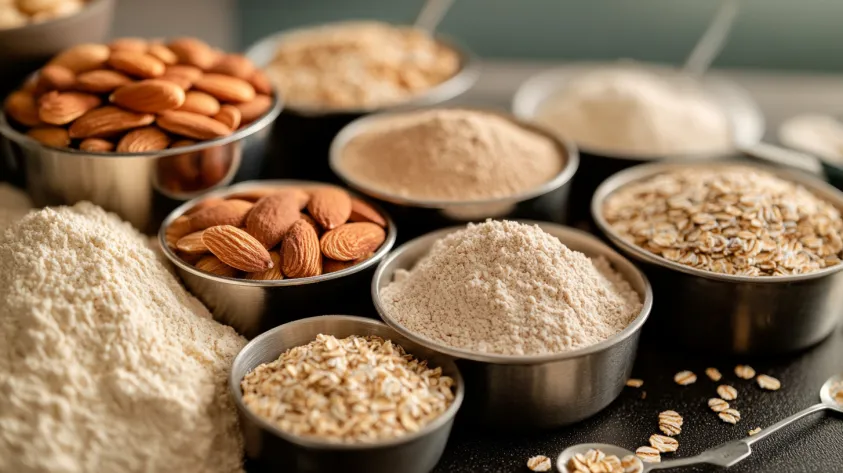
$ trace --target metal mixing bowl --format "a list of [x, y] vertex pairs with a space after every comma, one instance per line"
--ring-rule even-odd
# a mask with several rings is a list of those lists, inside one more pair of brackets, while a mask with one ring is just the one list
[[[647, 330], [667, 337], [677, 346], [717, 352], [765, 355], [795, 351], [815, 344], [827, 337], [839, 323], [843, 301], [843, 264], [803, 275], [759, 277], [737, 276], [704, 271], [667, 260], [621, 238], [603, 217], [602, 210], [606, 198], [621, 187], [671, 170], [684, 168], [695, 164], [656, 163], [636, 167], [620, 172], [604, 182], [595, 192], [591, 205], [593, 217], [601, 231], [625, 254], [639, 263], [652, 282], [657, 300], [654, 310], [654, 321]], [[780, 168], [740, 162], [707, 163], [705, 167], [752, 166], [801, 185], [843, 211], [843, 193], [822, 181], [802, 173]]]
[[[455, 416], [463, 401], [464, 384], [457, 367], [449, 358], [407, 339], [379, 321], [343, 315], [328, 315], [291, 322], [273, 329], [252, 340], [237, 356], [233, 364], [229, 385], [232, 396], [238, 408], [245, 439], [246, 456], [256, 462], [261, 471], [275, 471], [315, 473], [333, 471], [353, 473], [426, 473], [432, 470], [440, 458], [447, 442]], [[455, 400], [443, 414], [417, 432], [397, 439], [369, 444], [340, 444], [302, 437], [283, 432], [254, 414], [243, 404], [240, 382], [245, 375], [261, 364], [276, 360], [285, 350], [312, 342], [318, 334], [327, 334], [342, 338], [354, 335], [374, 335], [393, 341], [421, 360], [428, 360], [431, 366], [442, 367], [443, 374], [454, 378]]]
[[[436, 40], [457, 52], [462, 60], [460, 70], [451, 78], [401, 103], [387, 106], [352, 109], [317, 109], [298, 106], [289, 103], [277, 121], [272, 138], [272, 161], [267, 162], [268, 177], [275, 177], [339, 182], [329, 167], [328, 162], [330, 143], [341, 129], [357, 118], [374, 112], [440, 104], [457, 97], [472, 87], [479, 77], [479, 61], [468, 48], [452, 38], [437, 34]], [[324, 25], [312, 25], [274, 34], [260, 40], [248, 48], [245, 55], [261, 68], [265, 68], [274, 59], [278, 44], [292, 35]]]
[[[24, 175], [23, 181], [36, 206], [65, 205], [87, 200], [117, 214], [143, 232], [154, 233], [162, 219], [179, 204], [205, 192], [237, 181], [259, 177], [265, 153], [265, 147], [270, 125], [281, 111], [281, 100], [276, 99], [272, 108], [259, 119], [228, 136], [201, 142], [196, 145], [167, 149], [151, 153], [97, 153], [65, 148], [49, 147], [27, 136], [11, 126], [4, 114], [0, 114], [0, 133], [8, 139], [6, 153]], [[182, 158], [199, 159], [201, 163], [212, 163], [217, 170], [215, 178], [197, 188], [179, 189], [169, 184], [169, 179], [176, 177], [172, 165]]]
[[385, 310], [380, 299], [380, 290], [392, 281], [395, 270], [412, 268], [416, 262], [428, 253], [434, 242], [463, 227], [453, 227], [434, 232], [404, 244], [387, 257], [379, 266], [372, 281], [372, 296], [382, 319], [403, 336], [422, 346], [454, 357], [465, 379], [467, 398], [464, 411], [473, 421], [496, 426], [523, 427], [558, 427], [578, 422], [595, 414], [610, 404], [620, 393], [631, 374], [641, 329], [648, 317], [653, 301], [652, 291], [646, 277], [629, 261], [593, 236], [571, 228], [549, 223], [524, 221], [529, 224], [536, 224], [570, 248], [592, 257], [604, 256], [641, 297], [643, 306], [639, 314], [623, 331], [604, 341], [591, 346], [556, 354], [532, 356], [516, 356], [478, 353], [451, 347], [412, 332], [394, 320]]
[[360, 118], [347, 125], [335, 138], [330, 148], [330, 167], [349, 186], [379, 201], [385, 206], [401, 228], [404, 241], [445, 226], [472, 221], [482, 221], [488, 218], [520, 218], [561, 223], [566, 222], [566, 210], [571, 181], [578, 169], [580, 160], [575, 146], [539, 127], [516, 119], [509, 114], [488, 110], [480, 110], [461, 107], [456, 109], [478, 111], [502, 117], [524, 128], [553, 140], [565, 162], [559, 173], [551, 180], [535, 188], [507, 197], [462, 202], [423, 200], [386, 193], [376, 188], [357, 181], [342, 168], [341, 161], [344, 147], [355, 138], [372, 128], [408, 112], [381, 113]]
[[175, 209], [164, 221], [159, 232], [159, 241], [165, 255], [175, 266], [177, 272], [191, 292], [201, 300], [212, 312], [216, 319], [235, 328], [238, 332], [249, 338], [284, 323], [310, 316], [341, 312], [375, 316], [375, 312], [369, 294], [370, 281], [377, 265], [387, 254], [395, 243], [397, 232], [396, 228], [386, 212], [361, 196], [387, 220], [387, 233], [385, 241], [372, 257], [361, 263], [346, 269], [313, 277], [265, 281], [240, 279], [218, 276], [198, 270], [178, 257], [168, 246], [166, 240], [166, 228], [177, 218], [201, 200], [210, 197], [221, 197], [252, 188], [262, 188], [274, 186], [294, 186], [302, 188], [326, 185], [318, 182], [286, 180], [268, 180], [245, 182], [208, 193]]

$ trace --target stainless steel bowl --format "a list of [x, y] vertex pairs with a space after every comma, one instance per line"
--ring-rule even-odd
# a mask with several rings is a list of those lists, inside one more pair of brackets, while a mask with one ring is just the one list
[[651, 288], [645, 276], [629, 261], [591, 235], [571, 228], [549, 223], [524, 221], [529, 224], [536, 224], [570, 248], [592, 257], [604, 256], [641, 297], [643, 306], [639, 314], [624, 330], [607, 340], [591, 346], [557, 354], [534, 356], [514, 356], [479, 353], [447, 346], [412, 332], [391, 318], [382, 305], [380, 298], [381, 289], [392, 281], [395, 270], [412, 268], [416, 262], [428, 253], [434, 242], [463, 227], [453, 227], [434, 232], [404, 244], [387, 257], [379, 266], [372, 282], [372, 296], [381, 318], [400, 334], [418, 344], [455, 358], [466, 382], [466, 405], [463, 411], [476, 422], [497, 426], [520, 427], [558, 427], [578, 422], [595, 414], [610, 404], [620, 393], [631, 374], [641, 329], [649, 315], [653, 300]]
[[[265, 147], [270, 125], [281, 111], [281, 100], [276, 99], [272, 108], [256, 121], [228, 136], [188, 146], [163, 150], [152, 153], [97, 153], [71, 149], [49, 147], [25, 135], [10, 125], [4, 113], [0, 115], [0, 133], [8, 139], [6, 153], [24, 175], [25, 185], [36, 206], [73, 204], [79, 201], [87, 200], [116, 213], [142, 231], [154, 234], [164, 216], [179, 204], [211, 189], [221, 187], [237, 181], [259, 177], [265, 153]], [[169, 181], [178, 177], [178, 162], [183, 159], [190, 160], [198, 159], [201, 166], [208, 166], [208, 173], [213, 179], [202, 180], [197, 188], [180, 189]]]
[[[713, 352], [764, 355], [796, 351], [818, 343], [829, 335], [839, 323], [843, 298], [843, 264], [804, 275], [760, 277], [735, 276], [704, 271], [664, 259], [622, 239], [603, 218], [602, 209], [606, 198], [621, 187], [671, 170], [684, 168], [695, 164], [656, 163], [633, 167], [614, 175], [597, 188], [591, 203], [591, 210], [597, 226], [624, 254], [638, 262], [652, 282], [657, 300], [654, 310], [654, 321], [650, 326], [655, 335], [665, 335], [678, 346]], [[843, 211], [843, 193], [822, 181], [804, 174], [780, 168], [740, 162], [709, 163], [704, 166], [752, 166], [799, 184]]]
[[[354, 473], [426, 473], [432, 470], [442, 455], [454, 421], [454, 417], [462, 404], [465, 388], [457, 366], [447, 357], [411, 341], [378, 321], [357, 317], [338, 315], [329, 315], [308, 318], [280, 326], [254, 339], [240, 352], [234, 361], [230, 377], [230, 391], [238, 408], [245, 439], [246, 456], [256, 462], [261, 471], [274, 471], [316, 473], [335, 471]], [[394, 341], [417, 358], [429, 361], [432, 366], [441, 366], [444, 374], [455, 380], [455, 399], [449, 408], [438, 418], [414, 434], [387, 441], [370, 444], [338, 444], [293, 435], [282, 431], [252, 413], [243, 403], [240, 382], [245, 375], [261, 364], [275, 360], [286, 350], [313, 341], [319, 333], [343, 337], [354, 335], [374, 335]]]
[[[275, 177], [339, 182], [328, 166], [329, 148], [331, 141], [343, 127], [357, 118], [374, 112], [398, 109], [407, 109], [444, 103], [460, 95], [472, 87], [479, 77], [480, 70], [477, 58], [467, 47], [452, 38], [437, 34], [436, 40], [457, 52], [461, 59], [461, 67], [457, 74], [438, 85], [401, 103], [388, 106], [351, 109], [317, 109], [298, 106], [289, 103], [275, 125], [278, 131], [273, 133], [272, 142], [274, 159], [267, 163], [268, 177]], [[245, 55], [262, 69], [270, 64], [276, 53], [277, 45], [292, 35], [324, 25], [311, 25], [274, 34], [258, 41], [247, 49]]]
[[373, 317], [375, 313], [369, 294], [370, 281], [377, 265], [387, 254], [395, 243], [397, 232], [396, 227], [386, 213], [376, 205], [367, 201], [387, 219], [387, 236], [383, 244], [368, 260], [343, 270], [312, 277], [269, 281], [255, 281], [217, 276], [198, 270], [178, 257], [168, 246], [166, 240], [166, 229], [173, 221], [195, 205], [200, 200], [210, 197], [221, 197], [252, 188], [264, 188], [270, 186], [293, 186], [304, 188], [326, 184], [309, 181], [279, 180], [245, 182], [208, 193], [175, 209], [164, 221], [159, 232], [159, 241], [165, 255], [175, 266], [177, 272], [191, 292], [201, 300], [212, 312], [216, 319], [235, 328], [238, 332], [249, 338], [253, 337], [267, 330], [290, 321], [321, 314], [342, 312]]
[[[564, 223], [566, 219], [566, 210], [571, 181], [578, 169], [580, 160], [575, 146], [537, 126], [515, 119], [511, 115], [488, 110], [477, 110], [500, 116], [524, 128], [552, 139], [565, 162], [563, 168], [554, 178], [542, 185], [509, 197], [464, 202], [421, 200], [387, 193], [357, 181], [342, 169], [341, 158], [345, 146], [356, 137], [375, 126], [408, 112], [381, 113], [360, 118], [347, 125], [332, 142], [330, 152], [330, 165], [334, 173], [351, 187], [382, 202], [401, 227], [403, 238], [411, 238], [445, 226], [471, 221], [482, 221], [488, 218], [523, 218]], [[460, 107], [465, 110], [475, 110]]]

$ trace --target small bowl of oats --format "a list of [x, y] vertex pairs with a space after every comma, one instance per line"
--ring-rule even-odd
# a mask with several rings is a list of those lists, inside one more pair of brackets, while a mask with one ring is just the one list
[[327, 315], [299, 320], [275, 328], [252, 340], [233, 361], [229, 388], [240, 413], [247, 457], [266, 471], [305, 472], [335, 471], [369, 473], [426, 473], [432, 470], [441, 457], [464, 394], [463, 380], [456, 365], [446, 357], [412, 342], [382, 323], [371, 319], [340, 315]]
[[843, 217], [843, 192], [807, 174], [772, 167], [741, 162], [667, 163], [640, 165], [618, 173], [603, 182], [594, 195], [590, 210], [599, 228], [621, 251], [638, 262], [653, 283], [655, 299], [653, 330], [691, 348], [730, 353], [764, 355], [796, 351], [816, 344], [828, 336], [840, 322], [839, 308], [843, 303]]

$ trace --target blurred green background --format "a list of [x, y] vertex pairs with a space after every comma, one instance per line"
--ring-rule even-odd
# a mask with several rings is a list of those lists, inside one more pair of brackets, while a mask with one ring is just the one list
[[[483, 57], [530, 59], [609, 59], [621, 57], [676, 64], [681, 63], [710, 20], [719, 2], [715, 0], [457, 0], [440, 27], [441, 31], [459, 38]], [[741, 10], [728, 44], [714, 66], [730, 67], [843, 71], [843, 0], [739, 0]], [[240, 20], [239, 39], [241, 49], [269, 33], [299, 26], [337, 20], [368, 18], [404, 22], [412, 21], [422, 4], [420, 0], [238, 0], [237, 5]]]

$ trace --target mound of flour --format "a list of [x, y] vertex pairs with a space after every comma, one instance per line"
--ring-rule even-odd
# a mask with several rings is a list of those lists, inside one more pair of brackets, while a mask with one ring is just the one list
[[20, 473], [38, 472], [65, 473], [191, 472], [220, 473], [242, 472], [242, 442], [236, 412], [227, 390], [227, 378], [232, 360], [246, 342], [230, 328], [214, 322], [206, 309], [184, 290], [153, 254], [145, 239], [128, 224], [90, 203], [33, 211], [0, 234], [0, 471]]
[[454, 233], [436, 242], [428, 255], [421, 259], [411, 271], [398, 271], [393, 282], [381, 290], [382, 301], [389, 315], [408, 329], [449, 346], [485, 353], [516, 355], [533, 355], [561, 352], [598, 343], [621, 331], [636, 317], [642, 306], [639, 296], [603, 257], [592, 260], [583, 254], [569, 249], [556, 238], [537, 227], [508, 221], [488, 221]]

